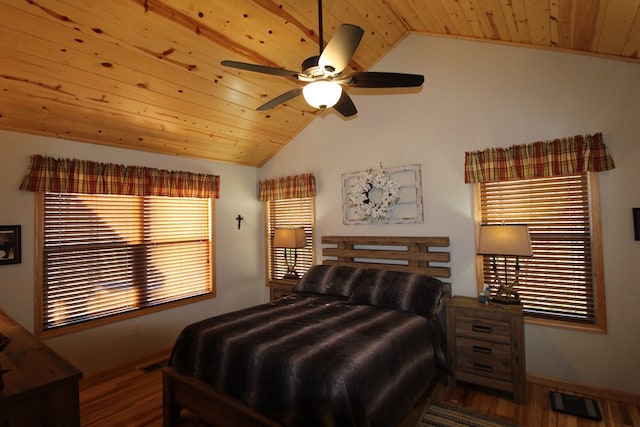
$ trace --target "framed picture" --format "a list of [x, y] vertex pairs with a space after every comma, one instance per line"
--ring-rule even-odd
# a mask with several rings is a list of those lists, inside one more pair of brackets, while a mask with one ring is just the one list
[[21, 225], [8, 225], [10, 226], [0, 225], [0, 265], [9, 264], [16, 264], [21, 262]]
[[632, 209], [633, 213], [634, 233], [635, 239], [636, 241], [640, 241], [640, 208], [634, 208]]

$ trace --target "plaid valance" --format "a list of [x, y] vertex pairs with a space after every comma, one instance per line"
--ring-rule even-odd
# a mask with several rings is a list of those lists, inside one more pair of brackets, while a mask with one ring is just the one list
[[259, 201], [268, 201], [284, 199], [311, 197], [316, 196], [316, 184], [314, 174], [303, 174], [301, 175], [289, 176], [263, 180], [259, 182], [258, 197]]
[[93, 194], [111, 194], [145, 196], [159, 196], [209, 198], [219, 198], [219, 176], [157, 169], [138, 166], [128, 166], [71, 159], [57, 159], [40, 155], [32, 155], [31, 163], [23, 178], [19, 189], [36, 192], [74, 193]]
[[504, 181], [545, 177], [565, 176], [590, 171], [601, 171], [613, 169], [615, 165], [603, 141], [601, 132], [593, 135], [581, 135], [548, 141], [542, 141], [524, 145], [516, 145], [506, 148], [489, 148], [485, 150], [465, 153], [465, 183]]

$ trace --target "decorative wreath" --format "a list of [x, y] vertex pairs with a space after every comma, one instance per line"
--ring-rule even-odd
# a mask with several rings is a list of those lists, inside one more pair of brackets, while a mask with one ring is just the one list
[[[390, 215], [392, 207], [396, 204], [399, 199], [399, 188], [397, 184], [390, 179], [389, 175], [381, 165], [377, 170], [369, 169], [365, 172], [357, 176], [351, 185], [348, 194], [349, 206], [355, 208], [353, 213], [371, 222], [387, 219]], [[379, 200], [372, 200], [371, 195], [371, 190], [380, 190], [380, 196]]]

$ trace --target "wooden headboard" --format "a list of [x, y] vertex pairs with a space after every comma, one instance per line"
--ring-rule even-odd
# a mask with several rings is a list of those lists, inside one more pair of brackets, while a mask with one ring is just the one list
[[450, 262], [449, 237], [403, 236], [382, 236], [378, 237], [366, 236], [323, 236], [321, 240], [323, 247], [322, 252], [323, 264], [346, 265], [368, 268], [377, 268], [417, 273], [439, 278], [449, 278], [451, 274], [450, 267], [446, 264]]

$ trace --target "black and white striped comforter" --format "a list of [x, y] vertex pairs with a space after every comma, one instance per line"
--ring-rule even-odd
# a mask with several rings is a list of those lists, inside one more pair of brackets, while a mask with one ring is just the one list
[[186, 327], [177, 340], [172, 355], [171, 363], [179, 373], [196, 378], [241, 401], [246, 405], [287, 426], [393, 426], [421, 395], [436, 373], [442, 352], [434, 343], [440, 343], [439, 329], [424, 317], [400, 311], [364, 305], [353, 305], [335, 297], [306, 294], [295, 294], [284, 299], [211, 318]]

